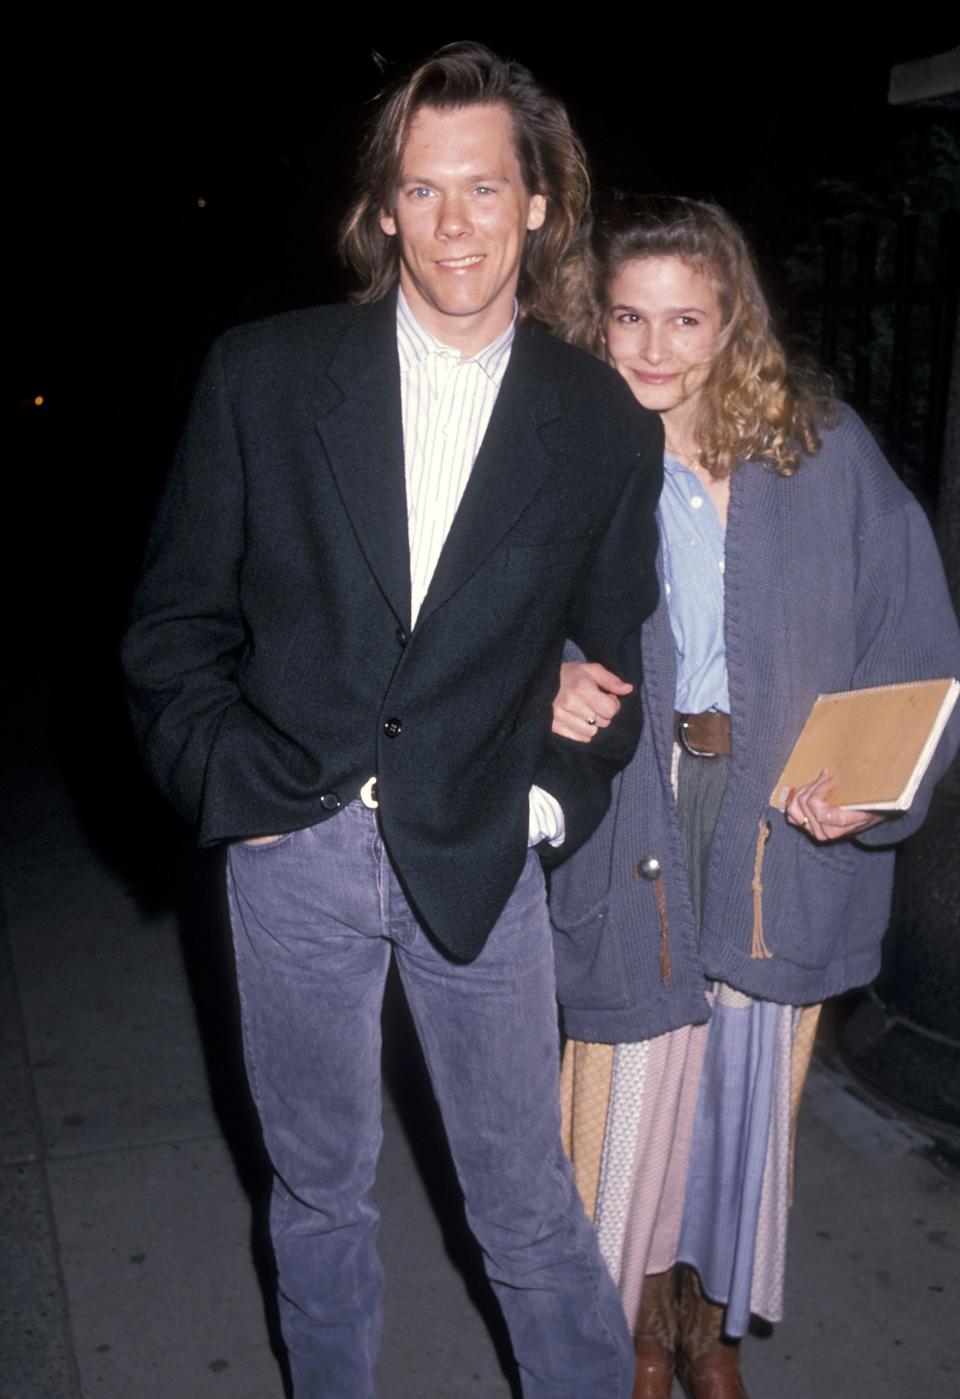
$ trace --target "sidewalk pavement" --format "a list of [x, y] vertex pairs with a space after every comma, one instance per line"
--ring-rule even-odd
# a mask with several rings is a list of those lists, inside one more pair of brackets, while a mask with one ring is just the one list
[[[122, 740], [104, 739], [107, 721], [70, 733], [32, 681], [5, 695], [3, 757], [0, 967], [0, 1215], [4, 1260], [0, 1284], [0, 1399], [284, 1399], [261, 1210], [268, 1181], [240, 1071], [230, 976], [213, 857], [180, 881], [169, 871], [196, 869], [192, 861], [171, 858], [171, 828], [141, 794], [134, 768]], [[960, 1157], [944, 1143], [866, 1101], [827, 1051], [815, 1061], [801, 1119], [784, 1322], [744, 1345], [744, 1371], [752, 1399], [957, 1399], [960, 1394]], [[385, 1331], [379, 1378], [381, 1399], [500, 1399], [515, 1393], [504, 1333], [468, 1232], [417, 1048], [396, 986], [388, 997], [385, 1043], [385, 1139], [378, 1186], [387, 1287]]]

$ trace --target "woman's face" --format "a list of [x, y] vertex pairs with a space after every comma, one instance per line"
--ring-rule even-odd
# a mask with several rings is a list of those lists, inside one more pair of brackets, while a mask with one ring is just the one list
[[677, 257], [645, 257], [624, 262], [608, 285], [608, 307], [603, 328], [609, 360], [627, 381], [637, 399], [645, 407], [661, 414], [668, 433], [687, 427], [692, 420], [698, 396], [721, 344], [723, 321], [717, 289], [712, 279]]

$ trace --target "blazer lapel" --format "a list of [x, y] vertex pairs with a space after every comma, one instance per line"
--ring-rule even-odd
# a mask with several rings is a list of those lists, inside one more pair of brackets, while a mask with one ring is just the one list
[[358, 310], [327, 368], [329, 405], [315, 424], [325, 448], [346, 511], [369, 566], [387, 600], [403, 625], [410, 626], [410, 573], [399, 367], [395, 329], [395, 297], [389, 296], [370, 307]]
[[481, 447], [417, 619], [422, 621], [462, 586], [503, 538], [545, 482], [553, 463], [544, 441], [544, 428], [562, 413], [553, 377], [544, 371], [539, 346], [542, 333], [520, 325], [504, 377]]

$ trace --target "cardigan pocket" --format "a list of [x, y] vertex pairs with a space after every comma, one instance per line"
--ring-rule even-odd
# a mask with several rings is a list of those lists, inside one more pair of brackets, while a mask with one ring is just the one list
[[609, 924], [609, 902], [605, 896], [602, 901], [574, 920], [560, 922], [554, 914], [553, 920], [558, 1000], [562, 1006], [592, 1008], [618, 1009], [629, 1006], [633, 998], [627, 976], [621, 939]]
[[781, 828], [779, 856], [774, 866], [772, 847], [765, 866], [767, 943], [773, 956], [809, 969], [823, 969], [847, 954], [851, 929], [862, 915], [861, 903], [871, 901], [858, 876], [861, 872], [856, 852], [843, 846], [819, 845], [789, 825]]

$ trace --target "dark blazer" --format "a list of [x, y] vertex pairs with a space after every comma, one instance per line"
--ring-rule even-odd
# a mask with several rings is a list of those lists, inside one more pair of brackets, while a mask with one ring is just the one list
[[586, 838], [606, 809], [610, 777], [630, 758], [639, 730], [638, 702], [587, 747], [549, 736], [550, 709], [565, 634], [620, 674], [639, 682], [639, 625], [655, 604], [655, 509], [661, 481], [661, 428], [609, 369], [534, 327], [521, 325], [481, 450], [415, 626], [410, 628], [410, 584], [395, 304], [393, 296], [369, 308], [319, 307], [236, 329], [220, 339], [211, 352], [156, 521], [123, 652], [134, 722], [149, 768], [204, 843], [301, 828], [335, 815], [376, 772], [383, 836], [417, 913], [441, 943], [458, 956], [475, 956], [509, 896], [525, 858], [528, 790], [534, 781], [559, 798], [566, 816], [566, 854]]

